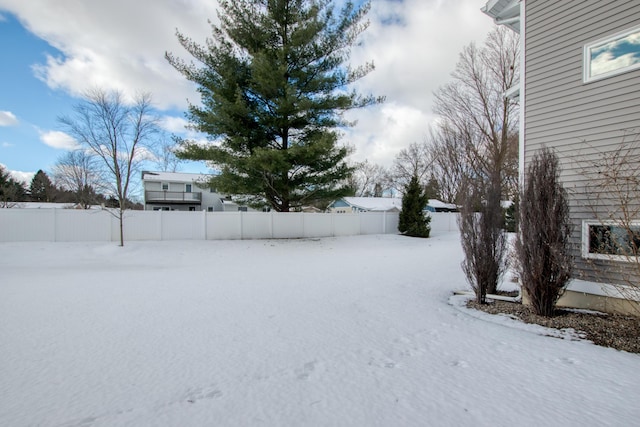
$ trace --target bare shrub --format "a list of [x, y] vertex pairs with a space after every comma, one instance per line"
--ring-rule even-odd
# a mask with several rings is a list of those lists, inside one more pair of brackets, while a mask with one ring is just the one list
[[559, 182], [560, 168], [557, 155], [545, 147], [534, 156], [528, 168], [520, 203], [520, 231], [516, 239], [516, 249], [520, 278], [524, 289], [536, 314], [544, 316], [552, 316], [558, 299], [564, 291], [570, 278], [572, 267], [569, 246], [571, 227], [567, 192]]
[[487, 293], [495, 293], [500, 278], [506, 269], [507, 238], [505, 233], [502, 229], [502, 214], [500, 206], [500, 182], [487, 185], [483, 180], [467, 181], [465, 188], [466, 195], [462, 204], [461, 214], [458, 221], [461, 235], [461, 242], [465, 257], [462, 267], [468, 281], [476, 295], [476, 301], [481, 304], [485, 303]]

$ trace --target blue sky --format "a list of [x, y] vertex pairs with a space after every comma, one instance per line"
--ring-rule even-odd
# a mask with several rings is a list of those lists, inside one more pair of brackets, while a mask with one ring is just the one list
[[14, 16], [4, 16], [4, 21], [0, 21], [0, 48], [6, 60], [1, 68], [0, 91], [0, 123], [4, 124], [0, 129], [0, 161], [12, 170], [27, 171], [40, 168], [44, 169], [53, 164], [59, 154], [59, 150], [43, 144], [40, 138], [41, 133], [56, 128], [56, 116], [54, 111], [66, 110], [71, 100], [66, 93], [49, 89], [45, 83], [34, 76], [32, 66], [42, 61], [44, 52], [55, 54], [55, 50], [46, 42], [24, 29]]
[[[184, 135], [186, 101], [199, 102], [196, 89], [166, 62], [163, 52], [168, 51], [190, 60], [175, 38], [175, 28], [202, 43], [211, 32], [206, 19], [216, 20], [216, 2], [209, 0], [113, 0], [109, 2], [78, 0], [0, 0], [0, 46], [3, 60], [0, 69], [0, 163], [17, 177], [28, 181], [39, 168], [49, 173], [58, 159], [74, 144], [58, 125], [57, 117], [71, 113], [84, 90], [98, 86], [108, 90], [117, 89], [128, 95], [141, 91], [151, 92], [165, 131]], [[472, 42], [481, 42], [492, 27], [492, 21], [480, 12], [485, 0], [372, 0], [371, 25], [362, 38], [363, 44], [352, 51], [352, 63], [356, 65], [373, 60], [377, 69], [357, 84], [360, 91], [388, 97], [386, 104], [351, 113], [348, 118], [359, 123], [344, 134], [343, 142], [355, 148], [354, 161], [368, 160], [385, 166], [391, 165], [394, 157], [402, 148], [425, 137], [430, 122], [434, 120], [431, 108], [433, 91], [447, 82], [463, 46]], [[182, 172], [209, 172], [207, 166], [199, 161], [181, 165]]]

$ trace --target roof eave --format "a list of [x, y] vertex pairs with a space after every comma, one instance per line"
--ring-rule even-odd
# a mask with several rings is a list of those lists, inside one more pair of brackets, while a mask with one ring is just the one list
[[503, 0], [489, 0], [485, 6], [481, 8], [481, 11], [493, 19], [497, 25], [504, 25], [518, 33], [520, 32], [520, 0], [513, 0], [509, 1]]

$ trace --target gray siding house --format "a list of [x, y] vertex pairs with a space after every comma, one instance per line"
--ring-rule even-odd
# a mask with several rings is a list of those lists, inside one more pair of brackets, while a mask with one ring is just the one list
[[[601, 188], [594, 188], [593, 172], [604, 165], [602, 158], [609, 156], [632, 139], [639, 143], [640, 123], [640, 0], [603, 1], [599, 0], [566, 1], [548, 0], [491, 0], [481, 10], [499, 24], [506, 25], [521, 34], [521, 80], [519, 86], [510, 90], [508, 96], [518, 96], [520, 101], [520, 164], [521, 178], [535, 152], [546, 146], [556, 151], [563, 169], [562, 180], [571, 197], [571, 213], [574, 229], [572, 237], [575, 265], [575, 278], [558, 304], [606, 311], [626, 311], [634, 308], [619, 298], [621, 289], [628, 285], [638, 286], [638, 259], [617, 256], [594, 247], [593, 235], [607, 227], [607, 218], [613, 224], [622, 214], [618, 200]], [[636, 192], [632, 207], [640, 204]], [[626, 166], [638, 170], [640, 164]], [[636, 217], [638, 228], [640, 234], [640, 217]], [[636, 288], [629, 295], [640, 295]]]
[[142, 180], [144, 191], [144, 210], [169, 211], [207, 211], [211, 212], [244, 210], [229, 198], [212, 191], [208, 186], [207, 181], [209, 177], [201, 174], [143, 171]]

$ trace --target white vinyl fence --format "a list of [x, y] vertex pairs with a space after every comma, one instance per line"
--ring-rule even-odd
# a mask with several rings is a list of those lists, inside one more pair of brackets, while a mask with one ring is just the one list
[[[310, 213], [215, 212], [142, 211], [126, 211], [124, 223], [125, 241], [150, 240], [214, 240], [304, 238], [373, 234], [398, 234], [398, 213], [376, 212], [353, 214]], [[106, 211], [94, 210], [50, 209], [15, 209], [0, 209], [0, 242], [39, 241], [61, 242], [70, 241], [119, 241], [119, 227], [117, 218]], [[452, 231], [457, 228], [454, 214], [432, 214], [432, 232]]]

